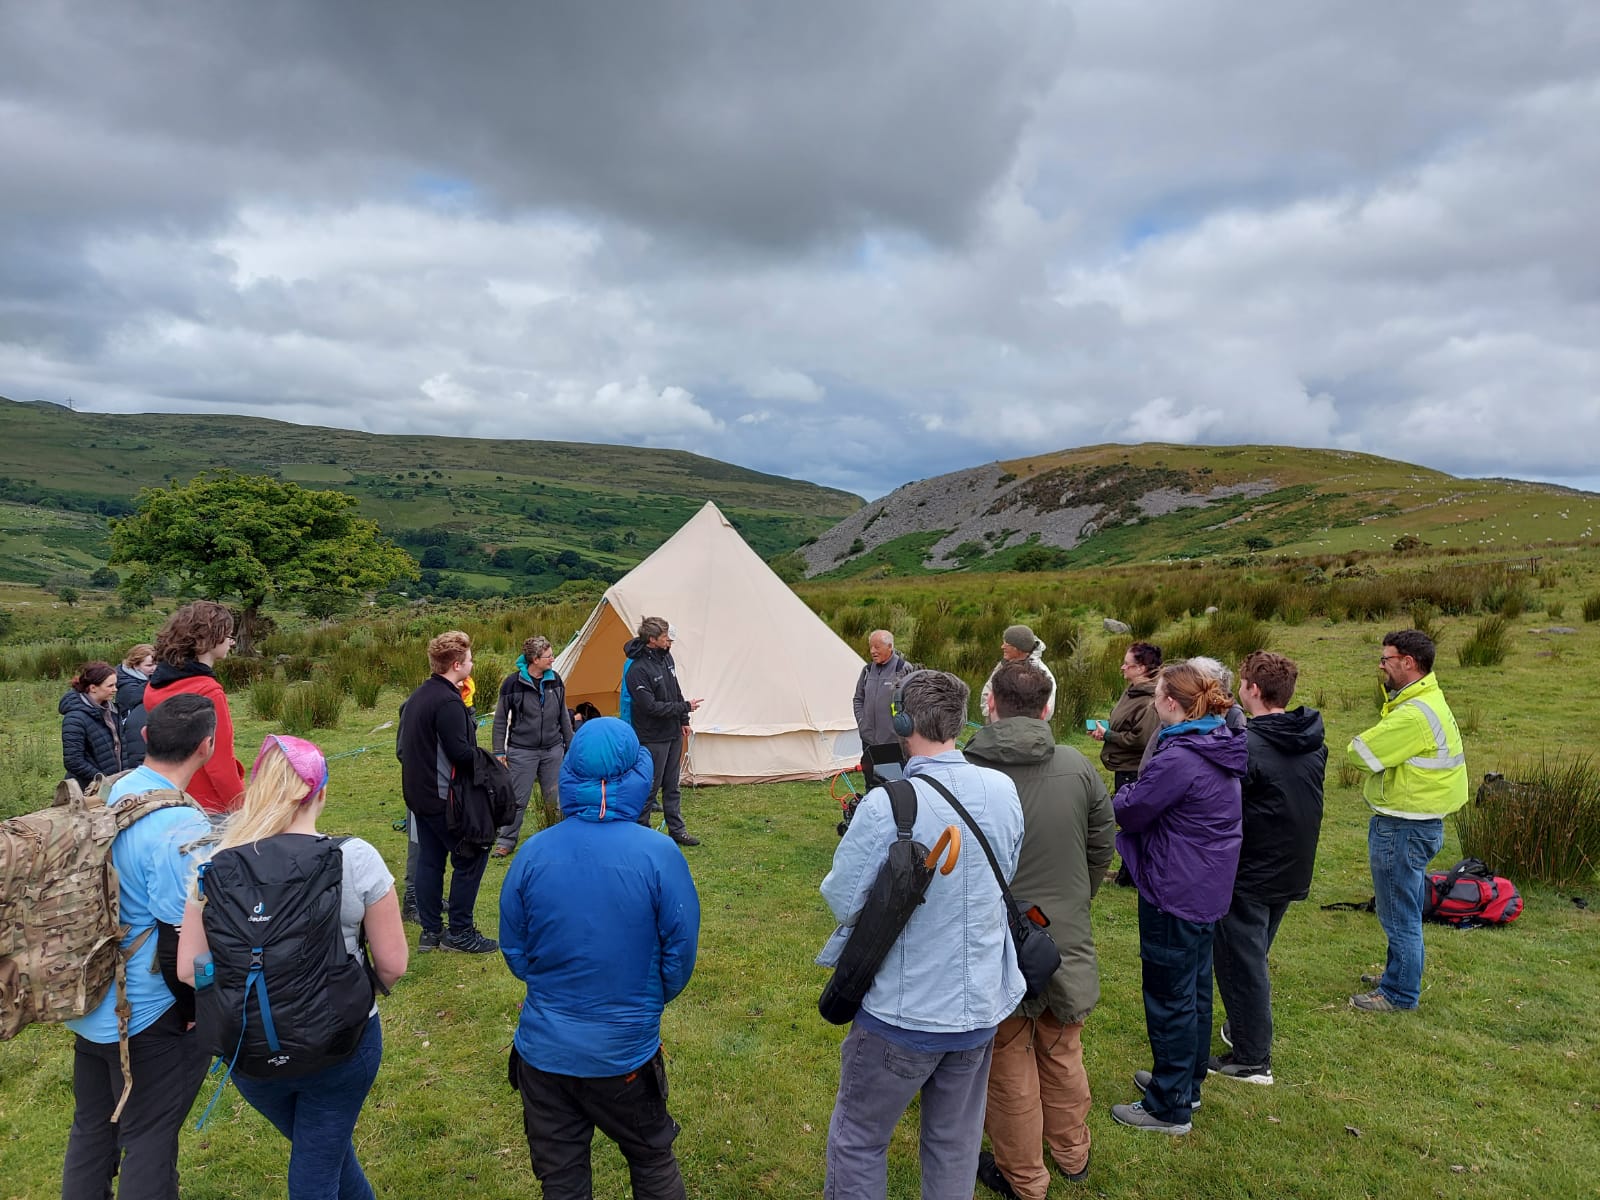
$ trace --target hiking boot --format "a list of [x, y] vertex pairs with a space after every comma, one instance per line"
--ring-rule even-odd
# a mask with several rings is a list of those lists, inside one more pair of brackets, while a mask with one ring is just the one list
[[439, 944], [443, 949], [470, 954], [486, 954], [496, 952], [499, 948], [498, 943], [482, 934], [474, 927], [469, 926], [465, 931], [457, 932], [453, 930], [442, 938]]
[[674, 842], [679, 845], [688, 847], [701, 845], [701, 840], [686, 832], [685, 833], [676, 835], [671, 835]]
[[1054, 1165], [1067, 1181], [1077, 1183], [1085, 1181], [1088, 1177], [1090, 1164], [1090, 1156], [1086, 1155], [1084, 1166], [1078, 1172], [1068, 1172], [1056, 1161]]
[[[1134, 1071], [1133, 1080], [1136, 1087], [1143, 1093], [1147, 1091], [1152, 1080], [1152, 1072], [1144, 1069]], [[1195, 1096], [1190, 1106], [1192, 1111], [1197, 1111], [1201, 1106], [1201, 1100], [1199, 1096]]]
[[408, 890], [405, 894], [401, 913], [403, 922], [414, 924], [421, 923], [414, 893]]
[[1007, 1200], [1020, 1200], [1020, 1197], [998, 1167], [993, 1154], [983, 1150], [978, 1157], [977, 1181]]
[[1368, 1012], [1389, 1012], [1400, 1011], [1386, 996], [1381, 990], [1350, 996], [1349, 1003], [1351, 1007]]
[[1112, 1105], [1111, 1112], [1112, 1119], [1120, 1124], [1138, 1129], [1172, 1135], [1186, 1135], [1192, 1131], [1192, 1122], [1170, 1122], [1161, 1120], [1146, 1110], [1140, 1101], [1130, 1104]]
[[1231, 1023], [1229, 1019], [1225, 1019], [1222, 1024], [1219, 1031], [1219, 1035], [1224, 1044], [1231, 1049], [1234, 1044], [1231, 1034]]
[[423, 930], [419, 933], [418, 948], [419, 953], [429, 952], [438, 949], [441, 943], [441, 934], [437, 932], [430, 932]]
[[1246, 1082], [1270, 1086], [1274, 1081], [1270, 1065], [1248, 1065], [1237, 1062], [1232, 1054], [1210, 1057], [1208, 1064], [1208, 1073]]

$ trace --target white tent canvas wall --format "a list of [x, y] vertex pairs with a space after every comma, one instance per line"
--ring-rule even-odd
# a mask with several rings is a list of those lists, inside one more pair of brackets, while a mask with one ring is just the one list
[[554, 665], [566, 682], [568, 705], [589, 701], [607, 716], [618, 714], [624, 646], [645, 616], [663, 616], [675, 629], [673, 655], [684, 696], [705, 700], [693, 717], [683, 772], [684, 782], [698, 784], [742, 783], [823, 778], [857, 764], [862, 750], [853, 715], [853, 692], [864, 661], [797, 597], [752, 550], [714, 504], [708, 502], [678, 532], [607, 591], [574, 639], [562, 650]]

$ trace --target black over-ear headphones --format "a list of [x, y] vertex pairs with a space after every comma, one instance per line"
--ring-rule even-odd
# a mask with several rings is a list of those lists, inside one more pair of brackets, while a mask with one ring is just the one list
[[898, 680], [891, 695], [889, 706], [894, 734], [901, 738], [909, 737], [915, 730], [913, 718], [903, 707], [904, 688], [907, 682], [924, 672], [919, 670], [908, 673]]

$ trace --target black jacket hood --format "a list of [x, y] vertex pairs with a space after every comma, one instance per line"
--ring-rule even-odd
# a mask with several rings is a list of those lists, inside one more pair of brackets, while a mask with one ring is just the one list
[[1259, 737], [1285, 756], [1297, 756], [1314, 753], [1325, 744], [1325, 730], [1320, 712], [1302, 706], [1282, 713], [1269, 713], [1250, 718], [1248, 726], [1250, 732]]
[[197, 660], [191, 660], [176, 668], [164, 662], [158, 664], [150, 679], [148, 687], [157, 690], [168, 687], [184, 679], [198, 676], [215, 677], [215, 672], [211, 667]]

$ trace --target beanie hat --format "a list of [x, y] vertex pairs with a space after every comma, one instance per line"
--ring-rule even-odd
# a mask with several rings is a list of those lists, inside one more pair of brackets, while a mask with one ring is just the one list
[[1003, 634], [1003, 642], [1026, 654], [1030, 654], [1039, 647], [1039, 641], [1028, 626], [1021, 624], [1015, 624], [1008, 627]]

